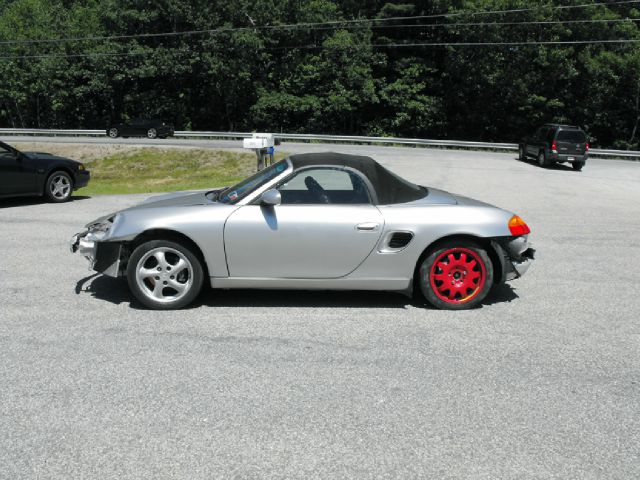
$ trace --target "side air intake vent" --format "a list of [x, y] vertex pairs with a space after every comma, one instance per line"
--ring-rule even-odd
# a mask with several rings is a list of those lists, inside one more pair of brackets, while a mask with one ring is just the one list
[[404, 248], [410, 242], [413, 237], [413, 234], [409, 232], [395, 232], [391, 237], [388, 243], [388, 247], [394, 249]]

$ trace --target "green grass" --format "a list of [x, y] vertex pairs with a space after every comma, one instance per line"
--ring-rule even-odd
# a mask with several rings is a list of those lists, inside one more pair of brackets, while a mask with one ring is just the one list
[[[86, 164], [91, 173], [91, 179], [88, 186], [79, 190], [78, 195], [147, 193], [211, 188], [233, 184], [255, 172], [256, 166], [256, 154], [250, 153], [209, 150], [173, 149], [169, 150], [141, 149], [133, 151], [115, 154]], [[279, 154], [278, 160], [285, 155]]]

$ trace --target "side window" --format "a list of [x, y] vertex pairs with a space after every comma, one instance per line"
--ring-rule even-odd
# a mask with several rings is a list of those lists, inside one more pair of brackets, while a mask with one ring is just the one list
[[12, 151], [0, 145], [0, 158], [5, 159], [14, 159], [14, 155]]
[[368, 190], [362, 178], [357, 174], [343, 169], [326, 167], [307, 169], [297, 172], [294, 176], [278, 187], [281, 194], [282, 204], [367, 204], [371, 203]]

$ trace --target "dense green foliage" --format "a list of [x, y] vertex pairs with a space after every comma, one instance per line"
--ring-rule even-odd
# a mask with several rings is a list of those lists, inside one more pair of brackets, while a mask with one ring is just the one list
[[[139, 116], [163, 117], [180, 129], [356, 134], [497, 141], [514, 141], [536, 125], [550, 120], [584, 125], [603, 147], [640, 148], [640, 43], [553, 45], [548, 44], [396, 46], [403, 43], [518, 42], [585, 40], [640, 39], [639, 21], [609, 21], [640, 17], [639, 4], [630, 3], [582, 8], [553, 8], [560, 5], [585, 4], [585, 0], [527, 2], [523, 0], [437, 0], [408, 3], [378, 0], [49, 0], [0, 0], [0, 127], [103, 128], [108, 122]], [[113, 36], [206, 30], [218, 31], [185, 35], [117, 38]], [[111, 38], [60, 41], [55, 43], [6, 43], [13, 40], [64, 39], [90, 36]], [[519, 12], [477, 15], [472, 12], [525, 8]], [[530, 22], [580, 20], [573, 23], [534, 23]], [[406, 20], [379, 20], [418, 16], [423, 18]], [[450, 12], [455, 16], [424, 18]]]

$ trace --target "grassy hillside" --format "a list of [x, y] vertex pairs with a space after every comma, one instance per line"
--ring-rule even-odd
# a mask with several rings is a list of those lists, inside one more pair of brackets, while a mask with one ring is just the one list
[[[211, 188], [233, 184], [255, 172], [256, 158], [253, 153], [212, 150], [178, 149], [166, 149], [145, 148], [131, 151], [119, 152], [87, 163], [87, 167], [91, 172], [91, 180], [89, 186], [78, 191], [80, 195], [107, 194], [144, 193]], [[283, 158], [282, 154], [277, 158]]]

